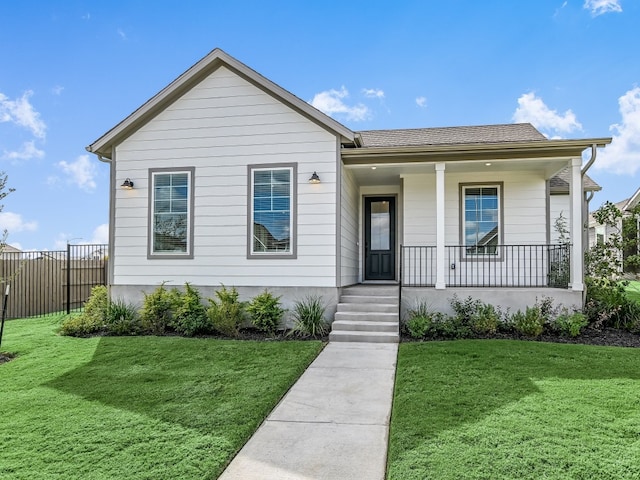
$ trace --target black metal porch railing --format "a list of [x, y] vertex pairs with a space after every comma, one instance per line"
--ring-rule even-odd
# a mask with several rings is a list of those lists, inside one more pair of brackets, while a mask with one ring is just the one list
[[[445, 284], [449, 287], [542, 287], [567, 288], [569, 280], [570, 245], [496, 245], [479, 253], [474, 247], [458, 246], [445, 246]], [[430, 287], [436, 284], [436, 246], [401, 246], [401, 281], [404, 286]]]

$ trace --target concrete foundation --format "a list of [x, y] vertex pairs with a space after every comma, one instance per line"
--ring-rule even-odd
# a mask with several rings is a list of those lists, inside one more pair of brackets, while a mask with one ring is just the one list
[[500, 308], [504, 311], [508, 309], [512, 312], [519, 310], [524, 311], [527, 306], [531, 306], [544, 297], [549, 297], [553, 298], [555, 306], [564, 306], [568, 308], [582, 308], [582, 292], [561, 289], [543, 288], [450, 288], [439, 290], [433, 288], [413, 287], [402, 287], [402, 319], [406, 318], [407, 311], [415, 306], [420, 302], [425, 302], [431, 309], [448, 314], [453, 314], [450, 302], [455, 294], [461, 300], [470, 297]]
[[[287, 310], [283, 318], [284, 326], [290, 328], [293, 324], [291, 313], [296, 301], [301, 301], [310, 296], [317, 296], [321, 298], [326, 306], [325, 317], [330, 324], [334, 318], [339, 298], [340, 289], [335, 287], [270, 287], [266, 289], [275, 296], [280, 296], [281, 306]], [[111, 299], [120, 299], [141, 307], [144, 300], [144, 293], [148, 294], [154, 291], [159, 285], [112, 285], [110, 289]], [[241, 301], [248, 301], [264, 291], [266, 287], [250, 286], [236, 287]], [[204, 303], [208, 305], [207, 298], [216, 299], [215, 291], [223, 287], [219, 285], [207, 286], [197, 285], [191, 285], [200, 291]], [[166, 284], [165, 288], [169, 289], [175, 287], [183, 291], [184, 286], [177, 286]], [[231, 285], [225, 286], [232, 289]]]

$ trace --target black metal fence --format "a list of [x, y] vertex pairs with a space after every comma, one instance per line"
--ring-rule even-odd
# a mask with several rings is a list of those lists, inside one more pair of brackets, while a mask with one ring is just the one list
[[[479, 252], [475, 247], [457, 246], [445, 246], [445, 284], [450, 287], [543, 287], [568, 288], [569, 277], [570, 245], [496, 245]], [[431, 287], [436, 284], [436, 246], [403, 246], [401, 255], [402, 269], [402, 285], [407, 286]]]
[[45, 315], [56, 312], [67, 312], [82, 308], [94, 285], [107, 285], [108, 271], [107, 245], [83, 244], [85, 245], [68, 245], [66, 250], [52, 251], [4, 252], [0, 253], [0, 277], [3, 281], [2, 291], [4, 294], [7, 284], [10, 288], [7, 309], [7, 318], [21, 318]]

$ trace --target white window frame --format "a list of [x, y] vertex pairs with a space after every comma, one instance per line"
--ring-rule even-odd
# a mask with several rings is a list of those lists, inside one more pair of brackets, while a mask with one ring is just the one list
[[[279, 163], [277, 164], [270, 164], [248, 165], [247, 224], [247, 258], [252, 259], [262, 258], [265, 259], [297, 259], [297, 163]], [[289, 245], [289, 251], [269, 251], [265, 252], [259, 251], [254, 251], [254, 184], [255, 172], [266, 171], [273, 171], [275, 170], [288, 170], [290, 175], [289, 192], [290, 197], [289, 206], [289, 230], [290, 234]]]
[[[147, 257], [150, 259], [194, 259], [193, 249], [194, 239], [194, 187], [195, 167], [184, 167], [182, 168], [155, 168], [149, 169], [149, 204], [148, 235], [148, 248]], [[187, 174], [187, 204], [186, 251], [182, 252], [176, 251], [154, 251], [155, 239], [155, 179], [160, 175]]]

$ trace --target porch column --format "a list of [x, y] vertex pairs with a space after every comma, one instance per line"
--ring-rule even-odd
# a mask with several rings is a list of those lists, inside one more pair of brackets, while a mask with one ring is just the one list
[[435, 163], [436, 179], [436, 278], [435, 289], [446, 289], [445, 274], [445, 185], [445, 162]]
[[574, 291], [584, 291], [583, 262], [583, 220], [582, 215], [583, 201], [582, 172], [581, 174], [582, 162], [582, 158], [573, 158], [570, 163], [571, 168], [570, 191], [571, 217], [571, 242], [572, 246], [571, 255], [571, 263], [570, 288]]

